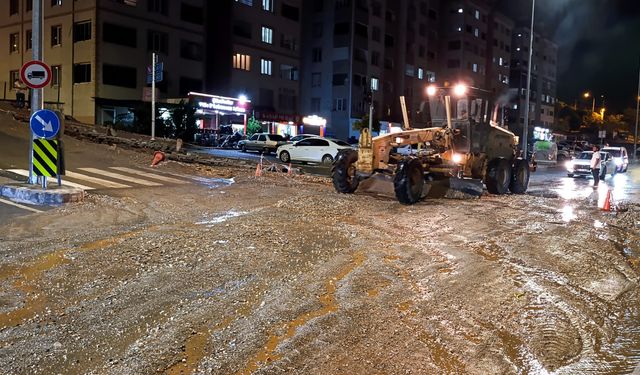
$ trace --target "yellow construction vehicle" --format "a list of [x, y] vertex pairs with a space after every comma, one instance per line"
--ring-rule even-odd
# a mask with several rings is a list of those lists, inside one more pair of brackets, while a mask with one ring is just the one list
[[504, 194], [510, 191], [517, 194], [525, 193], [529, 184], [530, 168], [528, 161], [520, 155], [517, 149], [518, 138], [499, 123], [500, 106], [494, 104], [487, 92], [462, 85], [449, 87], [428, 86], [427, 98], [422, 107], [428, 124], [428, 128], [410, 128], [404, 106], [404, 129], [372, 138], [370, 131], [364, 129], [361, 133], [358, 150], [344, 150], [337, 156], [332, 169], [333, 185], [338, 193], [354, 193], [362, 179], [369, 178], [379, 173], [392, 177], [396, 197], [402, 204], [414, 204], [423, 198], [425, 180], [448, 178], [452, 189], [468, 190], [483, 183], [491, 194]]

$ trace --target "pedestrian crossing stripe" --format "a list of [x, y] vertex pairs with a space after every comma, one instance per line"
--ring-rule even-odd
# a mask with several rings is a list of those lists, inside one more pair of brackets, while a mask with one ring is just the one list
[[34, 139], [33, 144], [33, 156], [32, 161], [34, 174], [37, 176], [56, 177], [58, 174], [58, 144], [56, 140], [38, 139]]

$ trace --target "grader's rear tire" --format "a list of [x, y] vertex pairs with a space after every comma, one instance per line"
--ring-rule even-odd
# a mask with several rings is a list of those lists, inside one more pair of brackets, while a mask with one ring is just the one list
[[528, 161], [524, 159], [516, 159], [513, 167], [512, 174], [511, 182], [509, 186], [510, 191], [515, 194], [524, 194], [528, 187], [530, 177], [530, 173]]
[[356, 162], [358, 159], [358, 152], [354, 150], [348, 149], [339, 152], [333, 164], [331, 174], [334, 187], [337, 192], [342, 193], [352, 193], [358, 188], [359, 181], [356, 175]]
[[409, 205], [417, 202], [421, 199], [424, 185], [424, 173], [422, 165], [418, 159], [412, 158], [405, 158], [398, 164], [394, 180], [394, 189], [396, 197], [400, 203]]
[[489, 164], [485, 181], [489, 193], [501, 195], [506, 194], [509, 190], [509, 186], [511, 182], [511, 168], [510, 163], [505, 159], [499, 158], [497, 159], [493, 159]]

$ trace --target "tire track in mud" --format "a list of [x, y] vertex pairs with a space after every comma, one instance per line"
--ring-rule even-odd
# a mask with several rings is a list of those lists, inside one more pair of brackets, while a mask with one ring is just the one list
[[337, 284], [365, 262], [367, 258], [366, 254], [362, 251], [354, 254], [350, 262], [336, 275], [325, 281], [325, 292], [319, 296], [319, 301], [323, 307], [319, 309], [305, 313], [286, 323], [280, 326], [285, 332], [281, 335], [273, 334], [268, 338], [262, 349], [251, 358], [246, 364], [244, 368], [237, 373], [239, 375], [249, 375], [257, 370], [262, 366], [281, 359], [281, 355], [276, 353], [277, 347], [284, 341], [294, 336], [298, 328], [306, 324], [313, 319], [322, 317], [337, 311], [339, 307], [336, 301]]
[[86, 243], [76, 248], [70, 248], [60, 249], [53, 252], [40, 255], [33, 260], [27, 265], [20, 267], [8, 267], [0, 272], [0, 279], [7, 280], [17, 277], [18, 279], [12, 284], [16, 289], [24, 294], [26, 299], [23, 305], [18, 308], [5, 313], [0, 314], [0, 330], [10, 327], [15, 326], [45, 310], [47, 299], [43, 291], [38, 289], [36, 284], [45, 272], [70, 263], [70, 260], [66, 258], [67, 253], [76, 251], [85, 252], [106, 248], [116, 245], [142, 232], [142, 230], [135, 230], [122, 233], [115, 236]]

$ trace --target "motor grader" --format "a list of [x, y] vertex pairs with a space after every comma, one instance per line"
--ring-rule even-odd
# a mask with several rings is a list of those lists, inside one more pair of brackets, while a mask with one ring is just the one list
[[426, 120], [427, 128], [411, 128], [403, 104], [404, 126], [401, 131], [388, 133], [372, 138], [370, 131], [364, 128], [361, 133], [358, 150], [344, 150], [338, 154], [332, 168], [332, 180], [336, 191], [342, 193], [354, 193], [361, 181], [377, 174], [382, 174], [392, 177], [395, 196], [402, 204], [413, 204], [422, 199], [426, 180], [450, 179], [450, 186], [464, 188], [466, 182], [476, 182], [482, 191], [482, 181], [488, 192], [494, 194], [525, 193], [529, 184], [530, 168], [528, 161], [520, 156], [517, 147], [517, 136], [499, 125], [500, 106], [494, 104], [487, 92], [460, 85], [451, 87], [427, 87], [427, 100], [421, 104], [421, 112]]

